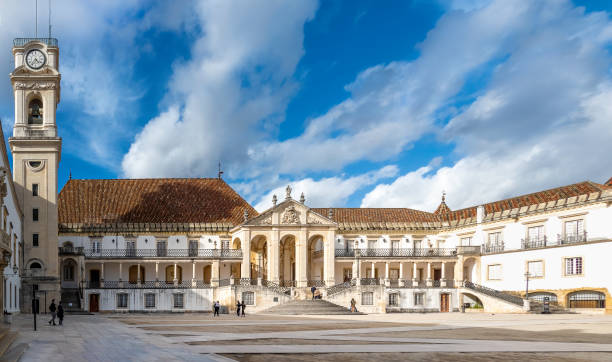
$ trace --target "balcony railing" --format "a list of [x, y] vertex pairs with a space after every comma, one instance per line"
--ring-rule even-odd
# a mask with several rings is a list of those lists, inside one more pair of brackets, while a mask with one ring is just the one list
[[539, 248], [548, 246], [549, 244], [547, 239], [545, 235], [541, 237], [531, 237], [526, 239], [522, 239], [521, 242], [522, 248], [524, 249]]
[[479, 255], [481, 252], [481, 246], [457, 246], [457, 254], [462, 255]]
[[87, 258], [95, 259], [114, 258], [175, 258], [179, 257], [192, 258], [242, 258], [242, 250], [238, 249], [151, 249], [142, 249], [128, 248], [126, 249], [85, 249], [84, 253]]
[[571, 234], [559, 235], [557, 236], [558, 242], [561, 245], [565, 244], [569, 244], [585, 242], [587, 241], [587, 232], [585, 231], [586, 232]]
[[173, 282], [159, 281], [144, 281], [140, 283], [135, 283], [127, 281], [112, 281], [106, 280], [104, 281], [84, 281], [83, 284], [84, 289], [192, 289], [190, 288], [200, 289], [211, 288], [210, 284], [200, 280], [196, 281], [195, 287], [191, 280], [183, 280], [174, 284]]
[[307, 286], [310, 287], [324, 288], [326, 286], [325, 281], [321, 280], [308, 280], [307, 282]]
[[380, 283], [380, 279], [376, 278], [361, 278], [360, 281], [360, 285], [379, 285]]
[[84, 248], [82, 247], [77, 247], [66, 246], [62, 247], [59, 247], [59, 255], [83, 255], [84, 253]]
[[504, 244], [502, 241], [501, 243], [495, 244], [483, 245], [481, 249], [483, 254], [487, 254], [503, 252], [505, 249]]
[[12, 44], [16, 47], [21, 47], [26, 45], [27, 43], [35, 41], [37, 42], [41, 42], [47, 45], [47, 46], [56, 47], [58, 46], [58, 39], [56, 38], [15, 38]]
[[362, 257], [451, 257], [457, 255], [457, 249], [453, 248], [416, 248], [418, 249], [410, 248], [372, 248], [370, 249], [358, 249], [350, 250], [344, 249], [336, 249], [335, 254], [336, 257], [353, 257], [357, 256]]

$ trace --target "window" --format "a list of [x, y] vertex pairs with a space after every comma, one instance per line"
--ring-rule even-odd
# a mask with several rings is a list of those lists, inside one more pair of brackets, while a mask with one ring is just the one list
[[545, 292], [537, 292], [535, 293], [529, 293], [529, 294], [528, 298], [532, 300], [542, 303], [546, 300], [544, 299], [547, 298], [550, 303], [557, 303], [558, 301], [557, 295], [553, 293]]
[[183, 303], [184, 299], [184, 295], [181, 293], [174, 293], [173, 296], [173, 302], [174, 308], [184, 308], [184, 304]]
[[389, 305], [392, 306], [398, 306], [399, 304], [399, 294], [397, 293], [393, 293], [389, 294]]
[[565, 258], [565, 275], [582, 275], [582, 257], [574, 257], [572, 258]]
[[491, 245], [501, 245], [503, 241], [501, 232], [492, 232], [488, 234], [488, 244]]
[[39, 235], [38, 233], [34, 233], [33, 235], [32, 233], [32, 243], [33, 247], [38, 247], [39, 245]]
[[92, 244], [92, 252], [95, 253], [100, 253], [101, 245], [100, 247], [101, 243], [100, 241], [92, 241], [91, 246]]
[[422, 240], [414, 240], [414, 249], [421, 249], [422, 247]]
[[145, 296], [145, 308], [155, 308], [155, 294], [153, 293], [146, 293]]
[[414, 305], [417, 306], [424, 305], [424, 293], [415, 293], [414, 296]]
[[605, 296], [603, 293], [595, 291], [579, 291], [573, 293], [569, 295], [568, 300], [570, 308], [605, 308]]
[[373, 292], [362, 292], [361, 299], [361, 304], [364, 305], [373, 305]]
[[32, 213], [32, 220], [35, 221], [39, 221], [39, 209], [37, 208], [33, 208]]
[[28, 124], [34, 124], [38, 125], [43, 123], [43, 105], [41, 101], [41, 100], [35, 98], [31, 101], [30, 101], [28, 109]]
[[193, 240], [189, 241], [189, 255], [190, 257], [194, 257], [198, 255], [198, 241], [196, 240]]
[[64, 266], [63, 270], [64, 272], [64, 280], [67, 281], [73, 281], [75, 280], [74, 276], [75, 272], [74, 264], [71, 262], [67, 262]]
[[472, 244], [473, 237], [471, 236], [469, 237], [465, 237], [461, 238], [460, 242], [461, 246], [471, 246]]
[[529, 227], [528, 230], [528, 240], [531, 242], [543, 241], [545, 236], [544, 231], [544, 226], [540, 226]]
[[539, 278], [544, 277], [544, 262], [540, 260], [541, 261], [531, 261], [527, 262], [527, 269], [530, 278]]
[[134, 241], [127, 241], [126, 244], [126, 257], [136, 257], [136, 242]]
[[242, 302], [247, 305], [254, 305], [255, 303], [255, 293], [250, 291], [248, 291], [242, 293]]
[[157, 243], [157, 256], [159, 257], [163, 257], [167, 256], [167, 244], [165, 241], [161, 241]]
[[40, 269], [42, 268], [40, 263], [36, 262], [33, 262], [32, 264], [31, 262], [30, 269]]
[[568, 241], [583, 241], [584, 229], [584, 224], [583, 220], [574, 220], [572, 221], [566, 221], [564, 226], [565, 239]]
[[488, 265], [488, 280], [501, 280], [501, 266], [500, 264], [497, 264], [493, 265]]
[[127, 308], [128, 306], [128, 294], [126, 293], [118, 293], [117, 296], [117, 308]]
[[32, 184], [32, 196], [38, 196], [39, 194], [39, 185], [37, 184]]

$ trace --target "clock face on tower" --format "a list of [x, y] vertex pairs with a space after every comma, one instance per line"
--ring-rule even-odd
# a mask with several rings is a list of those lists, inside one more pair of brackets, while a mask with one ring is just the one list
[[45, 64], [46, 60], [46, 58], [43, 52], [37, 49], [33, 49], [27, 53], [26, 58], [27, 65], [33, 69], [39, 69]]

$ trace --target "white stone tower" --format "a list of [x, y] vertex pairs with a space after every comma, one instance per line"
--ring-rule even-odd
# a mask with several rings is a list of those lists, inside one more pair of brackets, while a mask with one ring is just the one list
[[[22, 301], [30, 301], [33, 288], [45, 293], [47, 305], [53, 297], [59, 302], [60, 280], [58, 250], [58, 222], [57, 199], [58, 194], [57, 175], [61, 152], [61, 138], [57, 137], [56, 116], [56, 107], [60, 100], [59, 52], [57, 38], [19, 38], [14, 40], [13, 49], [15, 68], [10, 77], [14, 92], [15, 112], [13, 136], [8, 139], [13, 157], [13, 177], [19, 203], [24, 214], [24, 226], [23, 239], [25, 262], [25, 270]], [[23, 304], [24, 309], [29, 310], [28, 303]], [[41, 309], [45, 301], [41, 300]]]

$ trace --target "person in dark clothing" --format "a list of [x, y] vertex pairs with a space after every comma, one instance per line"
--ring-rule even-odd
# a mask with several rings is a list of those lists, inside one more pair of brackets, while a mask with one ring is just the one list
[[59, 320], [59, 325], [63, 325], [64, 314], [64, 310], [61, 303], [62, 303], [61, 300], [58, 304], [57, 309], [57, 316]]
[[311, 288], [312, 296], [313, 301], [315, 298], [315, 292], [317, 288], [314, 286], [312, 286]]
[[51, 314], [51, 320], [49, 321], [49, 325], [56, 325], [55, 321], [56, 315], [56, 306], [55, 301], [53, 298], [49, 307], [49, 310]]
[[241, 316], [244, 317], [245, 317], [245, 311], [246, 305], [244, 301], [244, 299], [241, 304]]
[[219, 301], [216, 301], [214, 304], [214, 316], [219, 316], [219, 312], [220, 306]]
[[241, 312], [241, 302], [239, 301], [238, 300], [236, 305], [237, 309], [237, 316], [239, 316], [240, 318]]

